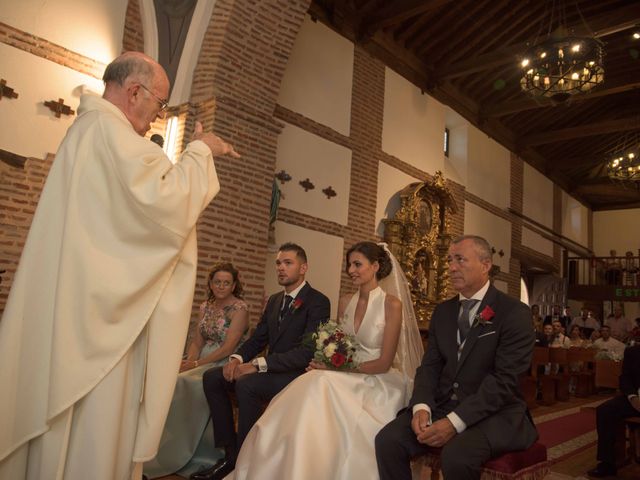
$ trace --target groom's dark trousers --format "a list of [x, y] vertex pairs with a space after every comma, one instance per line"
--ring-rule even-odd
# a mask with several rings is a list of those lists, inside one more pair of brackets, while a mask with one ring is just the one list
[[[254, 333], [240, 348], [237, 352], [245, 363], [262, 354], [266, 347], [269, 353], [264, 354], [268, 372], [245, 375], [235, 382], [227, 382], [222, 375], [222, 367], [213, 368], [204, 373], [203, 380], [203, 388], [209, 405], [213, 426], [215, 446], [220, 448], [224, 447], [231, 456], [235, 457], [246, 436], [259, 417], [270, 400], [293, 380], [304, 372], [313, 355], [313, 350], [302, 343], [304, 337], [316, 331], [320, 323], [328, 320], [330, 315], [330, 303], [327, 297], [307, 284], [300, 291], [280, 322], [280, 312], [283, 301], [284, 291], [270, 297]], [[229, 395], [230, 391], [235, 391], [238, 407], [238, 431], [236, 435], [232, 405]]]
[[379, 432], [376, 438], [376, 455], [381, 480], [411, 480], [410, 459], [427, 451], [427, 446], [419, 443], [411, 427], [414, 405], [425, 404], [431, 408], [434, 422], [454, 411], [466, 425], [466, 429], [449, 440], [442, 449], [441, 456], [442, 472], [446, 480], [479, 479], [482, 465], [490, 458], [506, 452], [528, 448], [537, 438], [537, 433], [519, 390], [519, 376], [529, 369], [535, 339], [530, 310], [526, 305], [490, 286], [477, 311], [482, 312], [488, 305], [494, 313], [489, 323], [479, 324], [470, 329], [459, 355], [457, 340], [457, 319], [460, 311], [459, 296], [455, 297], [437, 306], [431, 318], [427, 349], [416, 374], [413, 394], [407, 409]]

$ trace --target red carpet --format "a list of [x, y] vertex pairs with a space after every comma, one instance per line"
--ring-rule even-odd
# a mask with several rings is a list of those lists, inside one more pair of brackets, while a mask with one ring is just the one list
[[581, 435], [585, 434], [595, 429], [595, 409], [585, 409], [584, 411], [564, 416], [538, 424], [537, 427], [540, 437], [539, 441], [548, 448], [552, 447]]

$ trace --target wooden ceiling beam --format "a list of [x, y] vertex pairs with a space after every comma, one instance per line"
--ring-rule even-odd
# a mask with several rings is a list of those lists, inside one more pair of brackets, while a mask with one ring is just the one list
[[[529, 110], [554, 106], [556, 105], [561, 106], [565, 104], [557, 104], [551, 100], [545, 97], [537, 98], [526, 97], [521, 99], [488, 106], [483, 109], [483, 114], [490, 117], [499, 117]], [[595, 99], [640, 88], [640, 82], [635, 78], [634, 80], [624, 79], [626, 80], [607, 83], [591, 92], [581, 95], [575, 95], [568, 100], [572, 104]]]
[[529, 147], [593, 136], [617, 132], [621, 132], [640, 129], [640, 119], [636, 116], [634, 117], [612, 120], [566, 128], [553, 131], [542, 132], [522, 137], [518, 143], [523, 146]]
[[432, 0], [428, 1], [420, 0], [397, 0], [390, 3], [387, 7], [380, 10], [375, 15], [365, 19], [362, 26], [371, 35], [382, 29], [395, 25], [403, 21], [421, 14], [427, 11], [437, 9], [453, 0]]
[[[517, 63], [517, 55], [525, 52], [529, 46], [527, 42], [522, 42], [487, 54], [478, 56], [449, 66], [441, 72], [441, 79], [450, 79], [474, 73], [499, 66], [510, 62]], [[640, 22], [640, 8], [636, 4], [620, 8], [613, 12], [587, 20], [597, 39], [632, 27]], [[584, 34], [592, 35], [586, 31], [583, 23], [567, 27], [570, 31], [574, 30], [576, 35]]]

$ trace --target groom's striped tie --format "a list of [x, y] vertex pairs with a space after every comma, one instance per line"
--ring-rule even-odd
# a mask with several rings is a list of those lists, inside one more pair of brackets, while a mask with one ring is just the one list
[[458, 318], [458, 326], [460, 338], [460, 345], [464, 342], [467, 335], [470, 329], [470, 321], [469, 316], [470, 312], [473, 308], [479, 301], [475, 299], [468, 300], [461, 300], [460, 302], [462, 306], [462, 311]]

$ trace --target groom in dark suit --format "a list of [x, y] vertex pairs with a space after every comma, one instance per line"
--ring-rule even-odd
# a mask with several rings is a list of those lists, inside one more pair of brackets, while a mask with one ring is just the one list
[[489, 273], [492, 266], [492, 251], [486, 240], [480, 237], [468, 235], [455, 239], [450, 246], [448, 258], [450, 282], [460, 294], [437, 306], [431, 318], [427, 348], [421, 366], [417, 369], [413, 394], [408, 407], [378, 433], [376, 440], [376, 455], [381, 480], [411, 479], [410, 458], [427, 451], [428, 447], [441, 447], [442, 472], [446, 480], [479, 479], [482, 465], [490, 458], [512, 450], [527, 449], [538, 437], [519, 389], [519, 376], [529, 369], [534, 343], [531, 310], [524, 304], [502, 293], [490, 284]]
[[[203, 377], [203, 387], [209, 406], [213, 424], [214, 438], [216, 447], [225, 449], [225, 457], [211, 468], [191, 475], [191, 480], [215, 480], [223, 478], [234, 469], [238, 451], [250, 429], [259, 418], [266, 404], [289, 383], [305, 371], [313, 355], [313, 350], [302, 344], [303, 337], [316, 331], [320, 323], [327, 321], [330, 315], [330, 303], [327, 297], [310, 286], [304, 279], [308, 267], [306, 254], [303, 248], [293, 243], [285, 243], [279, 248], [276, 263], [278, 282], [285, 290], [270, 297], [254, 333], [231, 357], [229, 363], [224, 366], [208, 370]], [[238, 407], [238, 431], [236, 435], [231, 401], [228, 392], [235, 390]], [[269, 351], [263, 356], [259, 356], [267, 346]]]

